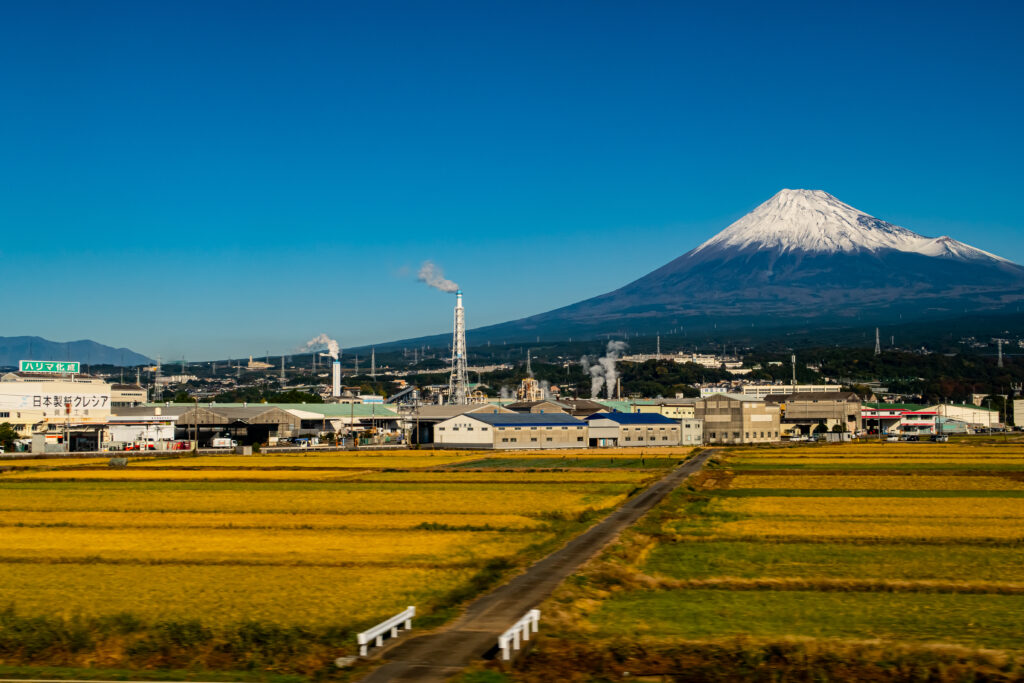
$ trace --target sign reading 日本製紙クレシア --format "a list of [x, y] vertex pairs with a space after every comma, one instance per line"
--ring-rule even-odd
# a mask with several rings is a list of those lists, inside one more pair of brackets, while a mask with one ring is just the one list
[[21, 360], [19, 363], [19, 371], [24, 372], [62, 374], [78, 374], [80, 370], [80, 362], [39, 361]]

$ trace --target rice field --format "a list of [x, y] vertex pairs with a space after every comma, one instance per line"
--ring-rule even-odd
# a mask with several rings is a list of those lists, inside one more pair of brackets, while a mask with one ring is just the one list
[[740, 474], [732, 480], [731, 488], [742, 489], [835, 490], [938, 490], [961, 491], [1024, 491], [1024, 477], [1016, 478], [1005, 476], [975, 476], [933, 475], [907, 472], [897, 475], [852, 473], [840, 475], [817, 475], [812, 473], [792, 475], [785, 474], [769, 475]]
[[[167, 667], [174, 658], [135, 657], [132, 642], [162, 637], [165, 622], [176, 619], [210, 629], [208, 657], [195, 666], [227, 667], [223, 652], [232, 631], [258, 624], [260, 629], [296, 628], [304, 648], [327, 648], [315, 663], [283, 658], [285, 670], [313, 671], [355, 647], [350, 633], [414, 604], [425, 624], [447, 620], [460, 603], [584, 529], [596, 513], [613, 509], [660, 474], [656, 467], [544, 468], [539, 458], [523, 457], [528, 466], [481, 470], [450, 467], [480, 460], [480, 454], [333, 453], [312, 455], [212, 456], [141, 459], [123, 468], [107, 467], [108, 458], [32, 460], [0, 473], [0, 613], [0, 633], [9, 619], [27, 619], [17, 627], [31, 630], [49, 618], [89, 624], [96, 651], [62, 652], [60, 661], [89, 665], [98, 657], [125, 667]], [[110, 624], [136, 623], [140, 633], [127, 638]], [[169, 651], [185, 657], [186, 645], [172, 644]], [[4, 662], [21, 661], [7, 649]], [[616, 463], [635, 460], [613, 454]], [[48, 664], [45, 653], [32, 661]]]
[[319, 628], [342, 624], [367, 624], [412, 604], [425, 610], [471, 579], [476, 569], [455, 567], [427, 568], [392, 567], [371, 571], [358, 567], [234, 566], [230, 565], [64, 564], [26, 562], [2, 564], [4, 582], [0, 583], [0, 604], [14, 604], [22, 613], [56, 615], [70, 619], [82, 615], [113, 615], [130, 613], [145, 621], [185, 621], [201, 616], [203, 625], [223, 629], [248, 620], [286, 627]]
[[1024, 645], [1020, 640], [1024, 609], [1024, 475], [1024, 449], [1020, 445], [994, 446], [871, 444], [733, 450], [691, 481], [688, 490], [678, 490], [571, 585], [563, 587], [543, 608], [554, 615], [559, 630], [550, 635], [551, 659], [582, 637], [591, 644], [636, 639], [648, 657], [685, 646], [689, 658], [739, 637], [766, 649], [797, 638], [817, 642], [818, 651], [871, 641], [887, 651], [916, 652], [917, 662], [929, 662], [933, 646], [993, 649], [1024, 667]]

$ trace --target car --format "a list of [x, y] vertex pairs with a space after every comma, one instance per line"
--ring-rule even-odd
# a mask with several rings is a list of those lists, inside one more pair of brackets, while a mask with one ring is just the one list
[[920, 437], [917, 435], [907, 435], [905, 438], [906, 441], [911, 442], [916, 442], [920, 441]]
[[938, 442], [943, 443], [948, 442], [949, 438], [948, 435], [941, 434], [931, 435], [930, 440], [933, 442]]
[[891, 442], [899, 442], [901, 437], [894, 435], [886, 437], [886, 441]]

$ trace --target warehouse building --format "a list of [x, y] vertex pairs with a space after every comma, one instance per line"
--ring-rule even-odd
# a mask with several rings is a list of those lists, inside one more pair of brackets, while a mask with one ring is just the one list
[[635, 404], [632, 412], [641, 413], [656, 413], [675, 420], [693, 420], [696, 416], [696, 403], [701, 399], [691, 398], [681, 398], [679, 399], [658, 399], [648, 402]]
[[500, 406], [491, 404], [469, 404], [465, 405], [436, 405], [414, 406], [402, 413], [402, 424], [406, 432], [410, 434], [411, 443], [420, 444], [429, 444], [436, 443], [436, 429], [438, 425], [452, 418], [471, 413], [492, 414], [512, 414], [512, 411]]
[[588, 430], [586, 422], [565, 414], [526, 414], [491, 412], [470, 412], [450, 418], [438, 424], [434, 431], [434, 443], [451, 448], [504, 449], [540, 449], [581, 448], [587, 446]]
[[609, 408], [595, 401], [587, 399], [545, 399], [533, 401], [520, 401], [504, 405], [506, 409], [521, 413], [562, 413], [583, 418], [598, 412], [609, 411]]
[[701, 398], [695, 404], [695, 417], [703, 421], [705, 444], [753, 444], [778, 442], [780, 438], [780, 411], [778, 405], [769, 405], [759, 398], [734, 394], [718, 394]]
[[855, 392], [830, 392], [816, 392], [796, 393], [785, 395], [767, 395], [763, 401], [768, 405], [777, 405], [780, 411], [780, 421], [781, 435], [788, 438], [809, 435], [816, 432], [842, 432], [855, 433], [860, 431], [862, 427], [861, 412], [863, 406], [860, 398]]
[[585, 419], [589, 428], [588, 445], [596, 447], [634, 447], [675, 446], [681, 443], [681, 425], [676, 421], [656, 413], [629, 413], [610, 412], [593, 414]]

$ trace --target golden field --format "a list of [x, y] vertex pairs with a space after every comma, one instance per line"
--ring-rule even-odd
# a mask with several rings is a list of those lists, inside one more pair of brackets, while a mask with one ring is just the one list
[[51, 481], [234, 481], [291, 481], [295, 480], [310, 481], [336, 481], [350, 479], [370, 471], [366, 470], [266, 469], [187, 469], [183, 468], [167, 469], [148, 468], [138, 469], [83, 469], [67, 469], [22, 471], [4, 474], [0, 479], [7, 481], [28, 481], [32, 480]]
[[440, 452], [436, 455], [424, 454], [420, 451], [401, 451], [396, 453], [354, 454], [348, 453], [248, 455], [205, 455], [170, 458], [154, 458], [129, 462], [129, 468], [144, 467], [209, 467], [270, 469], [275, 468], [352, 468], [359, 469], [382, 468], [408, 468], [435, 467], [478, 459], [485, 457], [475, 453]]
[[207, 626], [224, 627], [250, 620], [286, 626], [310, 628], [340, 624], [367, 623], [415, 604], [421, 612], [428, 612], [431, 603], [470, 579], [475, 570], [468, 568], [377, 568], [329, 567], [103, 564], [27, 563], [1, 564], [0, 601], [2, 605], [14, 604], [25, 613], [65, 616], [130, 613], [151, 621], [201, 619]]
[[508, 487], [486, 483], [459, 485], [457, 493], [443, 483], [405, 483], [349, 484], [330, 482], [291, 485], [268, 483], [147, 482], [136, 484], [121, 482], [10, 482], [0, 493], [0, 510], [56, 511], [193, 512], [224, 513], [270, 512], [296, 514], [436, 514], [491, 513], [495, 514], [534, 515], [557, 512], [574, 513], [590, 508], [601, 509], [622, 503], [632, 486], [625, 484], [531, 484]]
[[744, 515], [761, 520], [776, 518], [796, 518], [817, 519], [823, 522], [842, 518], [895, 520], [909, 522], [920, 520], [994, 519], [1019, 520], [1024, 526], [1024, 498], [1016, 497], [1009, 498], [999, 497], [987, 498], [953, 497], [932, 498], [926, 497], [793, 497], [774, 496], [770, 497], [715, 498], [708, 508], [708, 514]]
[[[0, 610], [11, 605], [24, 628], [38, 628], [36, 619], [83, 618], [91, 630], [96, 652], [62, 655], [61, 662], [89, 666], [100, 660], [120, 668], [184, 666], [173, 662], [192, 661], [208, 667], [247, 666], [245, 659], [224, 659], [224, 647], [236, 648], [247, 623], [257, 622], [260, 629], [300, 626], [302, 647], [320, 653], [313, 661], [296, 661], [287, 648], [280, 654], [284, 670], [310, 672], [355, 647], [350, 636], [324, 641], [325, 633], [349, 633], [415, 604], [419, 618], [443, 622], [461, 602], [585, 528], [592, 512], [614, 508], [655, 475], [641, 469], [594, 470], [464, 471], [440, 468], [481, 457], [477, 455], [336, 454], [289, 456], [213, 456], [149, 459], [118, 469], [105, 467], [105, 459], [76, 462], [48, 460], [54, 469], [13, 470], [0, 475]], [[172, 645], [166, 658], [133, 655], [131, 642], [163, 638], [160, 621], [197, 620], [211, 631], [212, 646]], [[127, 638], [113, 627], [126, 611], [142, 630]]]
[[45, 468], [85, 465], [101, 465], [105, 466], [112, 456], [107, 457], [81, 458], [70, 457], [68, 458], [24, 458], [0, 459], [0, 468], [11, 467], [26, 468], [47, 467]]
[[783, 465], [796, 466], [816, 466], [829, 465], [862, 466], [872, 467], [888, 465], [898, 466], [905, 465], [931, 465], [940, 466], [945, 465], [956, 466], [973, 464], [989, 468], [1000, 465], [1006, 465], [1018, 467], [1024, 465], [1024, 457], [988, 456], [975, 457], [955, 456], [936, 456], [912, 455], [905, 457], [891, 456], [869, 456], [853, 455], [846, 457], [831, 456], [819, 458], [811, 458], [806, 456], [792, 457], [771, 457], [764, 455], [744, 455], [743, 457], [732, 459], [732, 463], [751, 467]]
[[83, 561], [162, 563], [318, 564], [331, 565], [376, 564], [412, 564], [441, 565], [473, 563], [515, 553], [542, 537], [536, 533], [508, 533], [492, 531], [367, 530], [227, 528], [169, 528], [5, 527], [0, 535], [0, 558], [6, 560], [27, 558], [54, 562]]
[[533, 517], [509, 514], [439, 513], [322, 514], [270, 513], [257, 512], [241, 513], [210, 513], [78, 511], [48, 511], [6, 510], [0, 517], [0, 526], [54, 526], [128, 529], [133, 528], [218, 528], [293, 529], [412, 529], [425, 523], [448, 526], [453, 528], [538, 529], [544, 526], [543, 521]]
[[788, 474], [781, 471], [777, 474], [740, 474], [732, 478], [730, 489], [780, 489], [803, 490], [936, 490], [987, 491], [1024, 491], [1024, 481], [1007, 477], [979, 475], [972, 476], [934, 475], [911, 472], [900, 474], [886, 474], [868, 475], [856, 473], [832, 475], [823, 475], [808, 473]]
[[869, 442], [837, 445], [783, 446], [767, 448], [741, 448], [730, 450], [730, 456], [738, 458], [798, 458], [802, 460], [818, 460], [824, 458], [849, 458], [876, 457], [905, 459], [912, 458], [932, 459], [959, 458], [974, 460], [988, 458], [1011, 459], [1024, 459], [1024, 445], [995, 446], [991, 445], [966, 446], [961, 444], [941, 443], [900, 442], [895, 443], [867, 441]]

